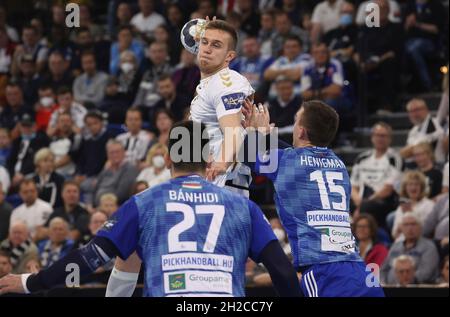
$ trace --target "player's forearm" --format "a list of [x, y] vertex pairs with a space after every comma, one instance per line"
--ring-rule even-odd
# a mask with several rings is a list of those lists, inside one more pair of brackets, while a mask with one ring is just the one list
[[68, 282], [74, 283], [84, 277], [90, 274], [100, 267], [104, 265], [112, 259], [118, 253], [114, 245], [107, 238], [95, 237], [89, 244], [82, 248], [73, 251], [50, 267], [39, 272], [38, 274], [29, 276], [26, 282], [27, 289], [31, 293], [52, 288], [59, 285], [64, 285], [69, 286]]
[[222, 132], [224, 137], [222, 142], [220, 151], [216, 161], [221, 162], [226, 162], [230, 165], [237, 160], [237, 155], [240, 150], [245, 138], [245, 131], [241, 124], [241, 112], [235, 114], [224, 117], [219, 120]]

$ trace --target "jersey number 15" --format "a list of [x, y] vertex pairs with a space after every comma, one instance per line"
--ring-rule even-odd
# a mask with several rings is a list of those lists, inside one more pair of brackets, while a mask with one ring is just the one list
[[[310, 181], [316, 181], [318, 185], [320, 197], [323, 209], [331, 209], [331, 207], [335, 210], [347, 210], [346, 194], [343, 186], [337, 185], [335, 184], [335, 180], [343, 181], [343, 173], [339, 172], [333, 172], [329, 171], [324, 173], [321, 170], [317, 170], [310, 174]], [[330, 203], [329, 193], [338, 193], [341, 197], [341, 202], [334, 202]], [[326, 182], [325, 182], [323, 173], [325, 174]]]

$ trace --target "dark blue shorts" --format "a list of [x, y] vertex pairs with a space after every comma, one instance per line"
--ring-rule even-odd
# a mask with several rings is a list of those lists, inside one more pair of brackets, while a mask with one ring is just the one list
[[[328, 263], [309, 266], [302, 274], [301, 289], [306, 297], [384, 297], [384, 293], [382, 287], [377, 283], [373, 283], [375, 277], [367, 275], [372, 273], [366, 270], [366, 265], [362, 262], [336, 262], [334, 263]], [[378, 286], [374, 286], [370, 284], [378, 284]]]

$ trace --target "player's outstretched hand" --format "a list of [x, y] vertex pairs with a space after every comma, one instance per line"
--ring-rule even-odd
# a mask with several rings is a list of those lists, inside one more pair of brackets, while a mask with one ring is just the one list
[[206, 179], [209, 181], [214, 181], [217, 176], [221, 175], [226, 173], [228, 168], [230, 164], [226, 162], [211, 162], [210, 166], [207, 168], [206, 173]]
[[1, 295], [9, 293], [25, 293], [25, 291], [22, 284], [22, 276], [20, 275], [10, 274], [0, 279], [0, 295]]
[[242, 112], [245, 118], [243, 124], [244, 128], [252, 127], [259, 130], [263, 130], [265, 133], [269, 133], [271, 129], [274, 125], [270, 123], [270, 114], [268, 109], [267, 104], [263, 104], [259, 103], [258, 105], [253, 104], [251, 100], [246, 99], [242, 108]]

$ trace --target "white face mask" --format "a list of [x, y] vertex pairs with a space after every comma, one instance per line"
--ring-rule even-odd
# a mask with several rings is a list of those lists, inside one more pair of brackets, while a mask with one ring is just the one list
[[153, 167], [157, 168], [161, 168], [164, 167], [165, 163], [164, 157], [160, 155], [153, 157], [152, 162]]
[[128, 73], [134, 69], [134, 64], [127, 62], [125, 62], [120, 65], [121, 70], [125, 73]]
[[274, 228], [276, 229], [273, 229], [274, 233], [277, 238], [279, 242], [284, 242], [286, 237], [286, 235], [284, 231], [284, 230], [278, 228]]
[[40, 104], [45, 107], [49, 107], [54, 104], [54, 99], [51, 97], [44, 97], [40, 99]]

